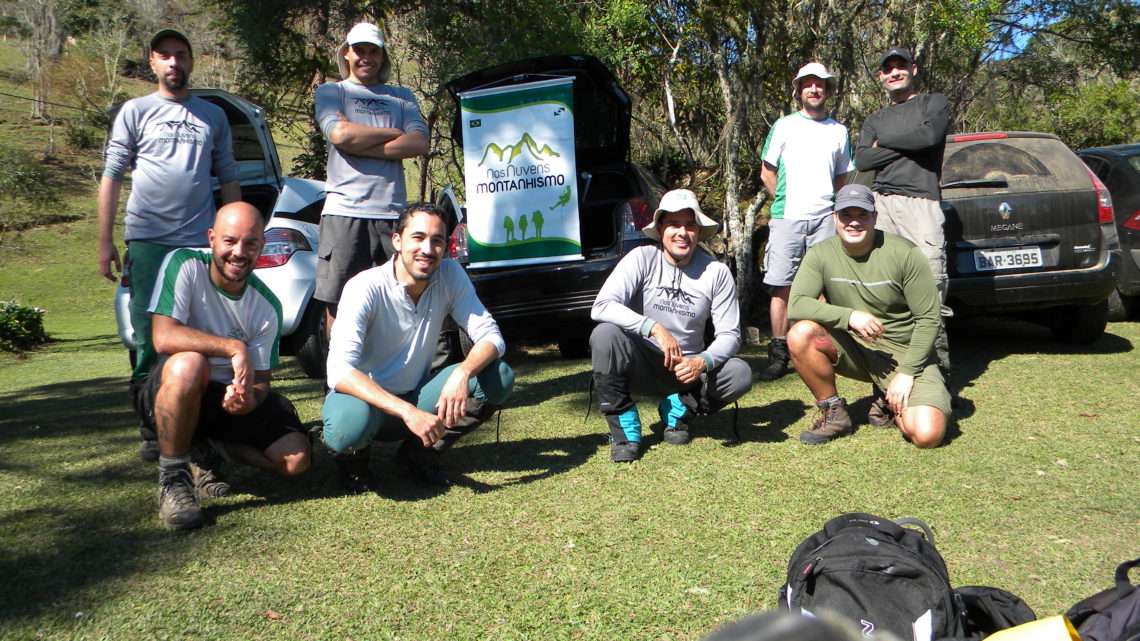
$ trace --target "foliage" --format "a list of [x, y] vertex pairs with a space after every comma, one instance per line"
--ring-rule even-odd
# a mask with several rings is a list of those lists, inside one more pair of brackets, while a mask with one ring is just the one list
[[44, 326], [44, 316], [45, 310], [20, 304], [13, 301], [0, 301], [0, 350], [11, 352], [21, 352], [47, 342], [48, 338]]
[[4, 200], [0, 202], [0, 239], [6, 231], [23, 229], [36, 225], [45, 214], [44, 208], [59, 203], [58, 191], [50, 184], [47, 168], [31, 152], [0, 144], [0, 193], [6, 194]]

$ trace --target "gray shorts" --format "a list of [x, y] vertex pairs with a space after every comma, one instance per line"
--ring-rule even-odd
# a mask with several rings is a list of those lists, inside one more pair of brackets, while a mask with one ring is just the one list
[[386, 262], [393, 252], [392, 238], [396, 225], [396, 219], [368, 219], [334, 215], [321, 216], [319, 232], [320, 236], [315, 287], [313, 298], [328, 303], [337, 304], [345, 284], [350, 278], [367, 269]]
[[[835, 366], [835, 373], [845, 377], [873, 383], [880, 389], [886, 391], [895, 375], [899, 360], [905, 355], [908, 346], [896, 344], [884, 339], [877, 340], [872, 347], [858, 340], [845, 330], [827, 329], [838, 351], [838, 361]], [[910, 406], [932, 406], [950, 416], [950, 396], [936, 360], [931, 360], [915, 378], [909, 401]]]
[[804, 256], [809, 248], [836, 234], [836, 230], [833, 216], [829, 214], [808, 220], [773, 219], [768, 222], [769, 234], [764, 260], [764, 274], [763, 283], [772, 286], [790, 286]]

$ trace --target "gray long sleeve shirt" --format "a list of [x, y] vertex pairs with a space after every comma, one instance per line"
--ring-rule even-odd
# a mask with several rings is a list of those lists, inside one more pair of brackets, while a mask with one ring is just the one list
[[[734, 281], [728, 267], [698, 250], [688, 265], [676, 266], [667, 260], [662, 249], [656, 245], [638, 247], [626, 255], [614, 269], [599, 292], [590, 314], [594, 321], [612, 323], [647, 340], [653, 325], [659, 323], [674, 336], [686, 356], [699, 356], [705, 359], [711, 370], [719, 367], [736, 354], [740, 346], [739, 309]], [[703, 331], [711, 317], [716, 335], [706, 348]]]
[[856, 146], [855, 165], [859, 171], [878, 170], [872, 189], [878, 193], [910, 196], [940, 201], [940, 184], [945, 138], [949, 129], [948, 103], [944, 94], [930, 94], [919, 94], [902, 103], [893, 103], [870, 115], [864, 123]]
[[439, 334], [445, 318], [450, 315], [468, 334], [475, 344], [486, 339], [495, 346], [501, 358], [507, 350], [497, 324], [478, 298], [470, 280], [459, 264], [451, 259], [444, 259], [417, 303], [412, 301], [404, 285], [395, 276], [395, 261], [400, 259], [398, 254], [388, 262], [360, 273], [347, 282], [339, 304], [337, 319], [332, 332], [327, 363], [327, 384], [332, 388], [353, 369], [359, 370], [389, 393], [400, 395], [413, 390], [421, 384], [429, 373]]
[[206, 244], [206, 230], [213, 224], [215, 209], [210, 179], [212, 171], [222, 184], [238, 179], [238, 168], [233, 156], [231, 131], [224, 110], [199, 97], [191, 96], [183, 100], [167, 99], [155, 93], [125, 102], [115, 119], [106, 151], [103, 176], [120, 182], [129, 170], [132, 176], [131, 192], [126, 206], [125, 241], [143, 241], [178, 247], [202, 246]]

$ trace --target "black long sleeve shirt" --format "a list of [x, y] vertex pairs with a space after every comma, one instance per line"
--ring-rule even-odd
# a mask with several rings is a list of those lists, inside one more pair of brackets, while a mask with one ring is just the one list
[[930, 94], [919, 94], [902, 103], [893, 103], [870, 115], [863, 125], [855, 151], [855, 166], [860, 171], [878, 170], [872, 189], [877, 192], [940, 200], [940, 181], [945, 139], [949, 126], [947, 98], [942, 94]]

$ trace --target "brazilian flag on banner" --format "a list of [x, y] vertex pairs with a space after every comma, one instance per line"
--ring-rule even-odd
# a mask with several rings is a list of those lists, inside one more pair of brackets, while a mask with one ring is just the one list
[[572, 78], [559, 78], [523, 84], [459, 93], [463, 128], [468, 250], [471, 267], [482, 267], [569, 261], [583, 259], [579, 226], [574, 137]]

